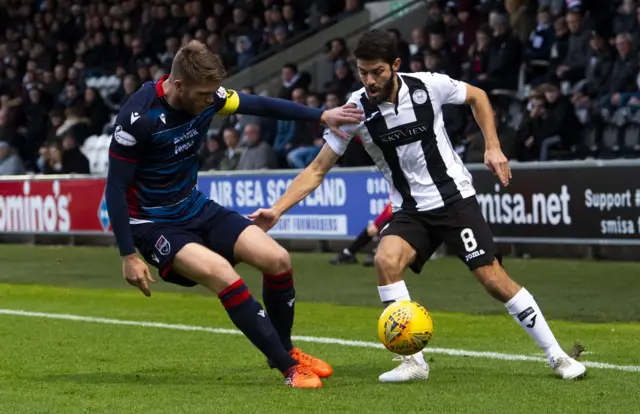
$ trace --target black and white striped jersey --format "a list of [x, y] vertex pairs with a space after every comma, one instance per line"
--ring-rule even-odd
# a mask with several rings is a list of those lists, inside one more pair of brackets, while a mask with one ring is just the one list
[[[366, 119], [358, 125], [344, 125], [343, 130], [351, 137], [360, 136], [365, 148], [391, 186], [391, 202], [394, 210], [425, 211], [440, 208], [460, 199], [475, 196], [472, 177], [453, 148], [445, 130], [442, 112], [442, 104], [463, 104], [466, 99], [466, 84], [441, 74], [420, 72], [421, 73], [397, 73], [399, 85], [398, 94], [395, 104], [388, 102], [376, 105], [369, 101], [364, 88], [353, 93], [347, 103], [352, 103], [364, 110]], [[324, 136], [325, 141], [339, 155], [343, 155], [349, 142], [327, 130]]]

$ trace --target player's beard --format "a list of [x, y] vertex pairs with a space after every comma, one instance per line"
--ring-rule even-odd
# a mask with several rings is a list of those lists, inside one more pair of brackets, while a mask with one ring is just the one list
[[379, 105], [385, 102], [389, 102], [391, 95], [393, 91], [394, 81], [396, 75], [394, 70], [391, 68], [391, 74], [389, 78], [383, 85], [378, 94], [374, 96], [368, 96], [369, 100], [374, 104]]

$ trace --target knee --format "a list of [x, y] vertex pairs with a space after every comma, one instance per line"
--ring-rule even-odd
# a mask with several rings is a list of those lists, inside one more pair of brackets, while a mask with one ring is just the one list
[[397, 277], [401, 274], [403, 270], [402, 265], [398, 257], [395, 257], [387, 252], [378, 250], [374, 258], [374, 262], [375, 266], [378, 271], [379, 278], [386, 282], [395, 282]]
[[270, 264], [267, 269], [265, 269], [267, 273], [272, 274], [280, 274], [289, 271], [291, 268], [291, 260], [288, 251], [280, 246], [278, 246], [272, 253], [269, 262]]

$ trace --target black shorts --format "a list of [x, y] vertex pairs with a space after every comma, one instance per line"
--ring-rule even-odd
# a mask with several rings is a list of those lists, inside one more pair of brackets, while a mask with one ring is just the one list
[[183, 223], [144, 223], [131, 226], [135, 245], [147, 262], [158, 269], [162, 280], [182, 286], [193, 287], [196, 283], [172, 270], [172, 263], [175, 256], [184, 246], [190, 243], [197, 243], [203, 245], [223, 257], [233, 265], [235, 265], [234, 246], [241, 233], [249, 226], [253, 224], [250, 220], [236, 212], [227, 209], [212, 201], [208, 200], [200, 214], [191, 220]]
[[492, 233], [482, 214], [481, 208], [475, 197], [469, 197], [435, 210], [417, 212], [401, 211], [394, 213], [389, 225], [381, 231], [380, 237], [394, 235], [400, 237], [412, 246], [416, 252], [416, 259], [408, 266], [416, 273], [420, 273], [424, 265], [438, 248], [443, 243], [461, 259], [467, 266], [471, 270], [493, 263], [495, 258], [500, 259], [497, 255]]

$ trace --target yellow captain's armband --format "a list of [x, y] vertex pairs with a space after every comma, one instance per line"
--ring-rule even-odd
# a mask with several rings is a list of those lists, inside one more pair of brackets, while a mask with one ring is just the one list
[[239, 98], [238, 93], [233, 90], [220, 87], [215, 95], [215, 99], [220, 101], [222, 105], [220, 110], [216, 113], [219, 115], [228, 115], [232, 114], [236, 112], [239, 106]]

